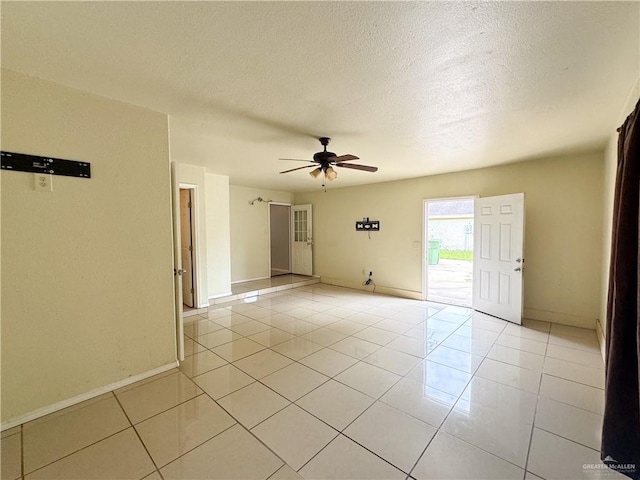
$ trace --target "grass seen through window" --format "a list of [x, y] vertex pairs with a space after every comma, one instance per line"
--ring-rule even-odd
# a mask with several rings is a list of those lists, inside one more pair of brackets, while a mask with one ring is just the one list
[[440, 259], [447, 259], [458, 260], [473, 261], [473, 251], [462, 251], [444, 250], [440, 250], [439, 255]]

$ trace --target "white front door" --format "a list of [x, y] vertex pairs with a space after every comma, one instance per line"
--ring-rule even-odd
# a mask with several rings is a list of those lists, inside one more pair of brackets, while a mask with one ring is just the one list
[[522, 323], [523, 298], [524, 238], [524, 193], [480, 198], [476, 199], [474, 207], [474, 228], [473, 309], [519, 324]]
[[174, 292], [175, 314], [176, 334], [177, 356], [178, 360], [183, 361], [184, 357], [183, 315], [182, 280], [181, 244], [180, 207], [180, 192], [178, 178], [178, 166], [176, 162], [171, 162], [171, 180], [172, 210], [173, 230], [174, 256]]
[[298, 205], [292, 206], [292, 219], [293, 231], [292, 254], [292, 273], [301, 275], [312, 276], [312, 247], [313, 243], [312, 228], [312, 205], [308, 204], [306, 205]]

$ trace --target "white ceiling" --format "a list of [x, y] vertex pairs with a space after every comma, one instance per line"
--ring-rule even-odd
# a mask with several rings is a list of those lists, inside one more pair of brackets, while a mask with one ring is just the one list
[[205, 167], [211, 172], [230, 176], [231, 184], [297, 191], [320, 189], [321, 179], [313, 179], [303, 170], [279, 176], [278, 171], [303, 165], [277, 160], [281, 157], [310, 158], [321, 146], [313, 137], [332, 136], [331, 152], [359, 155], [361, 163], [380, 167], [377, 173], [341, 169], [332, 188], [476, 168], [567, 151], [602, 147], [617, 123], [640, 70], [640, 2], [78, 2], [2, 2], [2, 67], [170, 114], [172, 158]]

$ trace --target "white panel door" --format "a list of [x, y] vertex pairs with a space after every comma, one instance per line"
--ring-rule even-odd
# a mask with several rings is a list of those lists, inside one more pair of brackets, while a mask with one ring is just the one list
[[310, 276], [312, 275], [312, 247], [313, 243], [312, 228], [312, 205], [309, 204], [305, 205], [296, 205], [292, 206], [292, 223], [293, 227], [292, 250], [292, 272], [295, 274]]
[[174, 260], [174, 292], [175, 314], [176, 334], [177, 356], [178, 360], [183, 361], [184, 357], [183, 315], [182, 279], [181, 244], [180, 193], [178, 178], [178, 166], [176, 162], [171, 162], [171, 181], [172, 213], [173, 226]]
[[475, 199], [474, 212], [474, 254], [473, 277], [473, 309], [519, 324], [522, 323], [523, 298], [524, 238], [524, 193]]

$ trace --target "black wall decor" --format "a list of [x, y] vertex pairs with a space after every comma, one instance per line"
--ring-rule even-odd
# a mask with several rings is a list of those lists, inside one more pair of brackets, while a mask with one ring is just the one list
[[356, 221], [356, 231], [380, 231], [380, 221], [371, 220], [367, 217], [361, 221]]
[[1, 169], [28, 172], [57, 175], [85, 178], [91, 178], [90, 163], [47, 157], [2, 151], [1, 153]]

